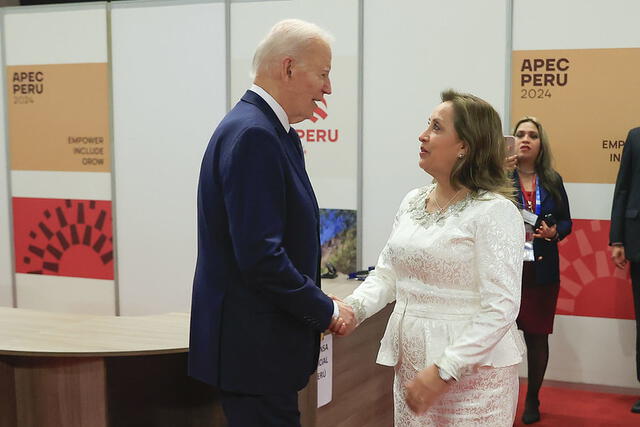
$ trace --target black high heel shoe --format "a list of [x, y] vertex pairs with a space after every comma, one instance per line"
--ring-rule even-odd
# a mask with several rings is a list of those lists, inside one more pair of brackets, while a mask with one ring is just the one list
[[525, 409], [522, 416], [522, 420], [523, 424], [532, 424], [540, 421], [539, 400], [535, 400], [537, 401], [531, 403], [527, 402], [525, 404]]

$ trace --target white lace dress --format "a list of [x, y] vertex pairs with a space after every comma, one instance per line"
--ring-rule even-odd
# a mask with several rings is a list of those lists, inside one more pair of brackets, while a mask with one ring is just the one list
[[[373, 315], [391, 302], [397, 301], [383, 337], [377, 360], [382, 365], [395, 366], [394, 397], [396, 426], [513, 426], [518, 392], [517, 364], [521, 362], [523, 345], [514, 324], [519, 310], [524, 230], [522, 218], [514, 204], [501, 196], [487, 192], [467, 198], [451, 206], [441, 214], [426, 213], [425, 202], [435, 184], [411, 191], [404, 199], [396, 216], [390, 238], [380, 256], [375, 270], [345, 301], [353, 307], [359, 322]], [[418, 417], [410, 411], [405, 402], [405, 386], [419, 371], [434, 363], [458, 379], [425, 415]]]

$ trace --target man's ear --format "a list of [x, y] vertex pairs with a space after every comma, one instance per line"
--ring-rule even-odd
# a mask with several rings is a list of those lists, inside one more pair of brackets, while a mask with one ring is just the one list
[[282, 74], [283, 78], [288, 79], [292, 77], [293, 69], [292, 71], [293, 65], [293, 59], [290, 57], [285, 57], [282, 61]]

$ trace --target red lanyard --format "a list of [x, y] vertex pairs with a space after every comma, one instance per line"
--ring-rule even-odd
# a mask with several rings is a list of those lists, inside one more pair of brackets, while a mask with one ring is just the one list
[[532, 178], [532, 187], [531, 191], [526, 191], [522, 182], [522, 180], [520, 180], [522, 195], [523, 193], [524, 204], [527, 209], [532, 212], [535, 212], [536, 206], [536, 201], [535, 197], [536, 191], [536, 175], [534, 174]]

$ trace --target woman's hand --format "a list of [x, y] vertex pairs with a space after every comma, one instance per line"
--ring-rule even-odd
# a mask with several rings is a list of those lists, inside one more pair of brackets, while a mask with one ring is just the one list
[[405, 397], [407, 404], [412, 411], [419, 415], [423, 414], [434, 404], [438, 397], [448, 389], [449, 384], [440, 378], [437, 365], [433, 364], [423, 370], [418, 372], [417, 376], [413, 380], [407, 384]]
[[549, 227], [547, 225], [544, 221], [542, 221], [540, 227], [538, 227], [533, 235], [534, 238], [543, 238], [548, 241], [557, 238], [557, 229], [556, 225]]
[[517, 164], [517, 154], [514, 155], [506, 157], [504, 163], [504, 167], [507, 171], [511, 172], [512, 171], [516, 168]]

